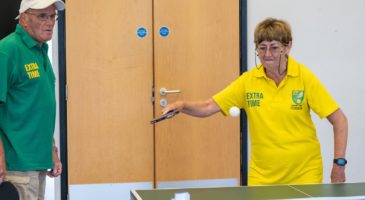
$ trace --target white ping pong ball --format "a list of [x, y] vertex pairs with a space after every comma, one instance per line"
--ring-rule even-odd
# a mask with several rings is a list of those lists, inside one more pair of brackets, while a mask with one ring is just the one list
[[232, 117], [236, 117], [240, 115], [240, 109], [238, 107], [234, 106], [229, 109], [229, 113]]

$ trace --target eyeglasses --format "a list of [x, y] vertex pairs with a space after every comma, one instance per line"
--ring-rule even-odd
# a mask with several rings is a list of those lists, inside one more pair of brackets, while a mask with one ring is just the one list
[[56, 21], [58, 17], [58, 14], [57, 13], [49, 15], [45, 13], [35, 14], [36, 13], [26, 12], [25, 13], [36, 16], [38, 20], [43, 21], [47, 21], [49, 19], [52, 21]]
[[281, 45], [275, 45], [268, 47], [263, 45], [261, 46], [259, 45], [256, 49], [257, 52], [262, 55], [266, 54], [267, 50], [268, 51], [272, 54], [277, 54], [281, 51], [283, 46]]

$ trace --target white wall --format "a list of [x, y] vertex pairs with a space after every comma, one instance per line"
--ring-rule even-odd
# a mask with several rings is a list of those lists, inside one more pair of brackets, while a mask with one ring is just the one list
[[[59, 112], [59, 78], [58, 74], [59, 70], [58, 61], [58, 25], [56, 22], [53, 35], [52, 40], [48, 41], [49, 48], [48, 55], [52, 64], [53, 69], [56, 77], [56, 86], [55, 84], [56, 100], [57, 105], [56, 108], [56, 120], [54, 136], [55, 142], [58, 148], [60, 146], [59, 143], [60, 133]], [[60, 199], [60, 178], [51, 178], [47, 176], [46, 181], [46, 185], [45, 200], [56, 200]]]
[[[361, 116], [365, 109], [365, 77], [365, 66], [364, 62], [365, 54], [365, 28], [364, 24], [365, 16], [365, 0], [252, 0], [248, 0], [248, 56], [249, 70], [254, 66], [254, 51], [253, 34], [256, 24], [268, 17], [273, 17], [283, 19], [289, 22], [292, 26], [293, 40], [293, 46], [291, 54], [295, 59], [305, 65], [319, 78], [339, 104], [347, 116], [349, 121], [349, 137], [347, 153], [348, 164], [346, 168], [348, 182], [354, 182], [365, 181], [365, 163], [364, 159], [365, 151], [365, 139], [364, 135], [365, 127], [364, 117]], [[330, 171], [332, 166], [333, 152], [333, 134], [332, 127], [326, 119], [321, 120], [314, 113], [313, 116], [317, 129], [317, 134], [320, 139], [323, 157], [324, 167], [324, 182], [330, 182]]]

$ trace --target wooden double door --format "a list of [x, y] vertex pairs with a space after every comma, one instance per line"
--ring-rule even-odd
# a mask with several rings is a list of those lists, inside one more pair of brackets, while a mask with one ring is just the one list
[[[88, 184], [146, 182], [153, 182], [156, 187], [161, 182], [218, 179], [232, 179], [240, 180], [240, 137], [239, 118], [225, 117], [220, 113], [209, 118], [199, 119], [180, 114], [173, 118], [152, 126], [148, 121], [161, 114], [161, 99], [171, 102], [178, 100], [204, 100], [218, 92], [239, 76], [239, 0], [233, 0], [107, 0], [73, 0], [67, 1], [66, 18], [67, 101], [68, 167], [69, 185]], [[162, 87], [168, 90], [180, 90], [180, 93], [161, 95], [159, 92]]]

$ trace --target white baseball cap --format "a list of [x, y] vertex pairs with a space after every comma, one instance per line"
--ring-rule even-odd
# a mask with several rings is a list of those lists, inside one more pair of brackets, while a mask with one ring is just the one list
[[53, 3], [55, 6], [56, 10], [63, 10], [65, 9], [65, 5], [63, 1], [61, 0], [22, 0], [21, 3], [19, 11], [19, 14], [15, 19], [17, 19], [21, 16], [19, 15], [24, 12], [29, 9], [43, 9], [48, 7], [52, 5]]

